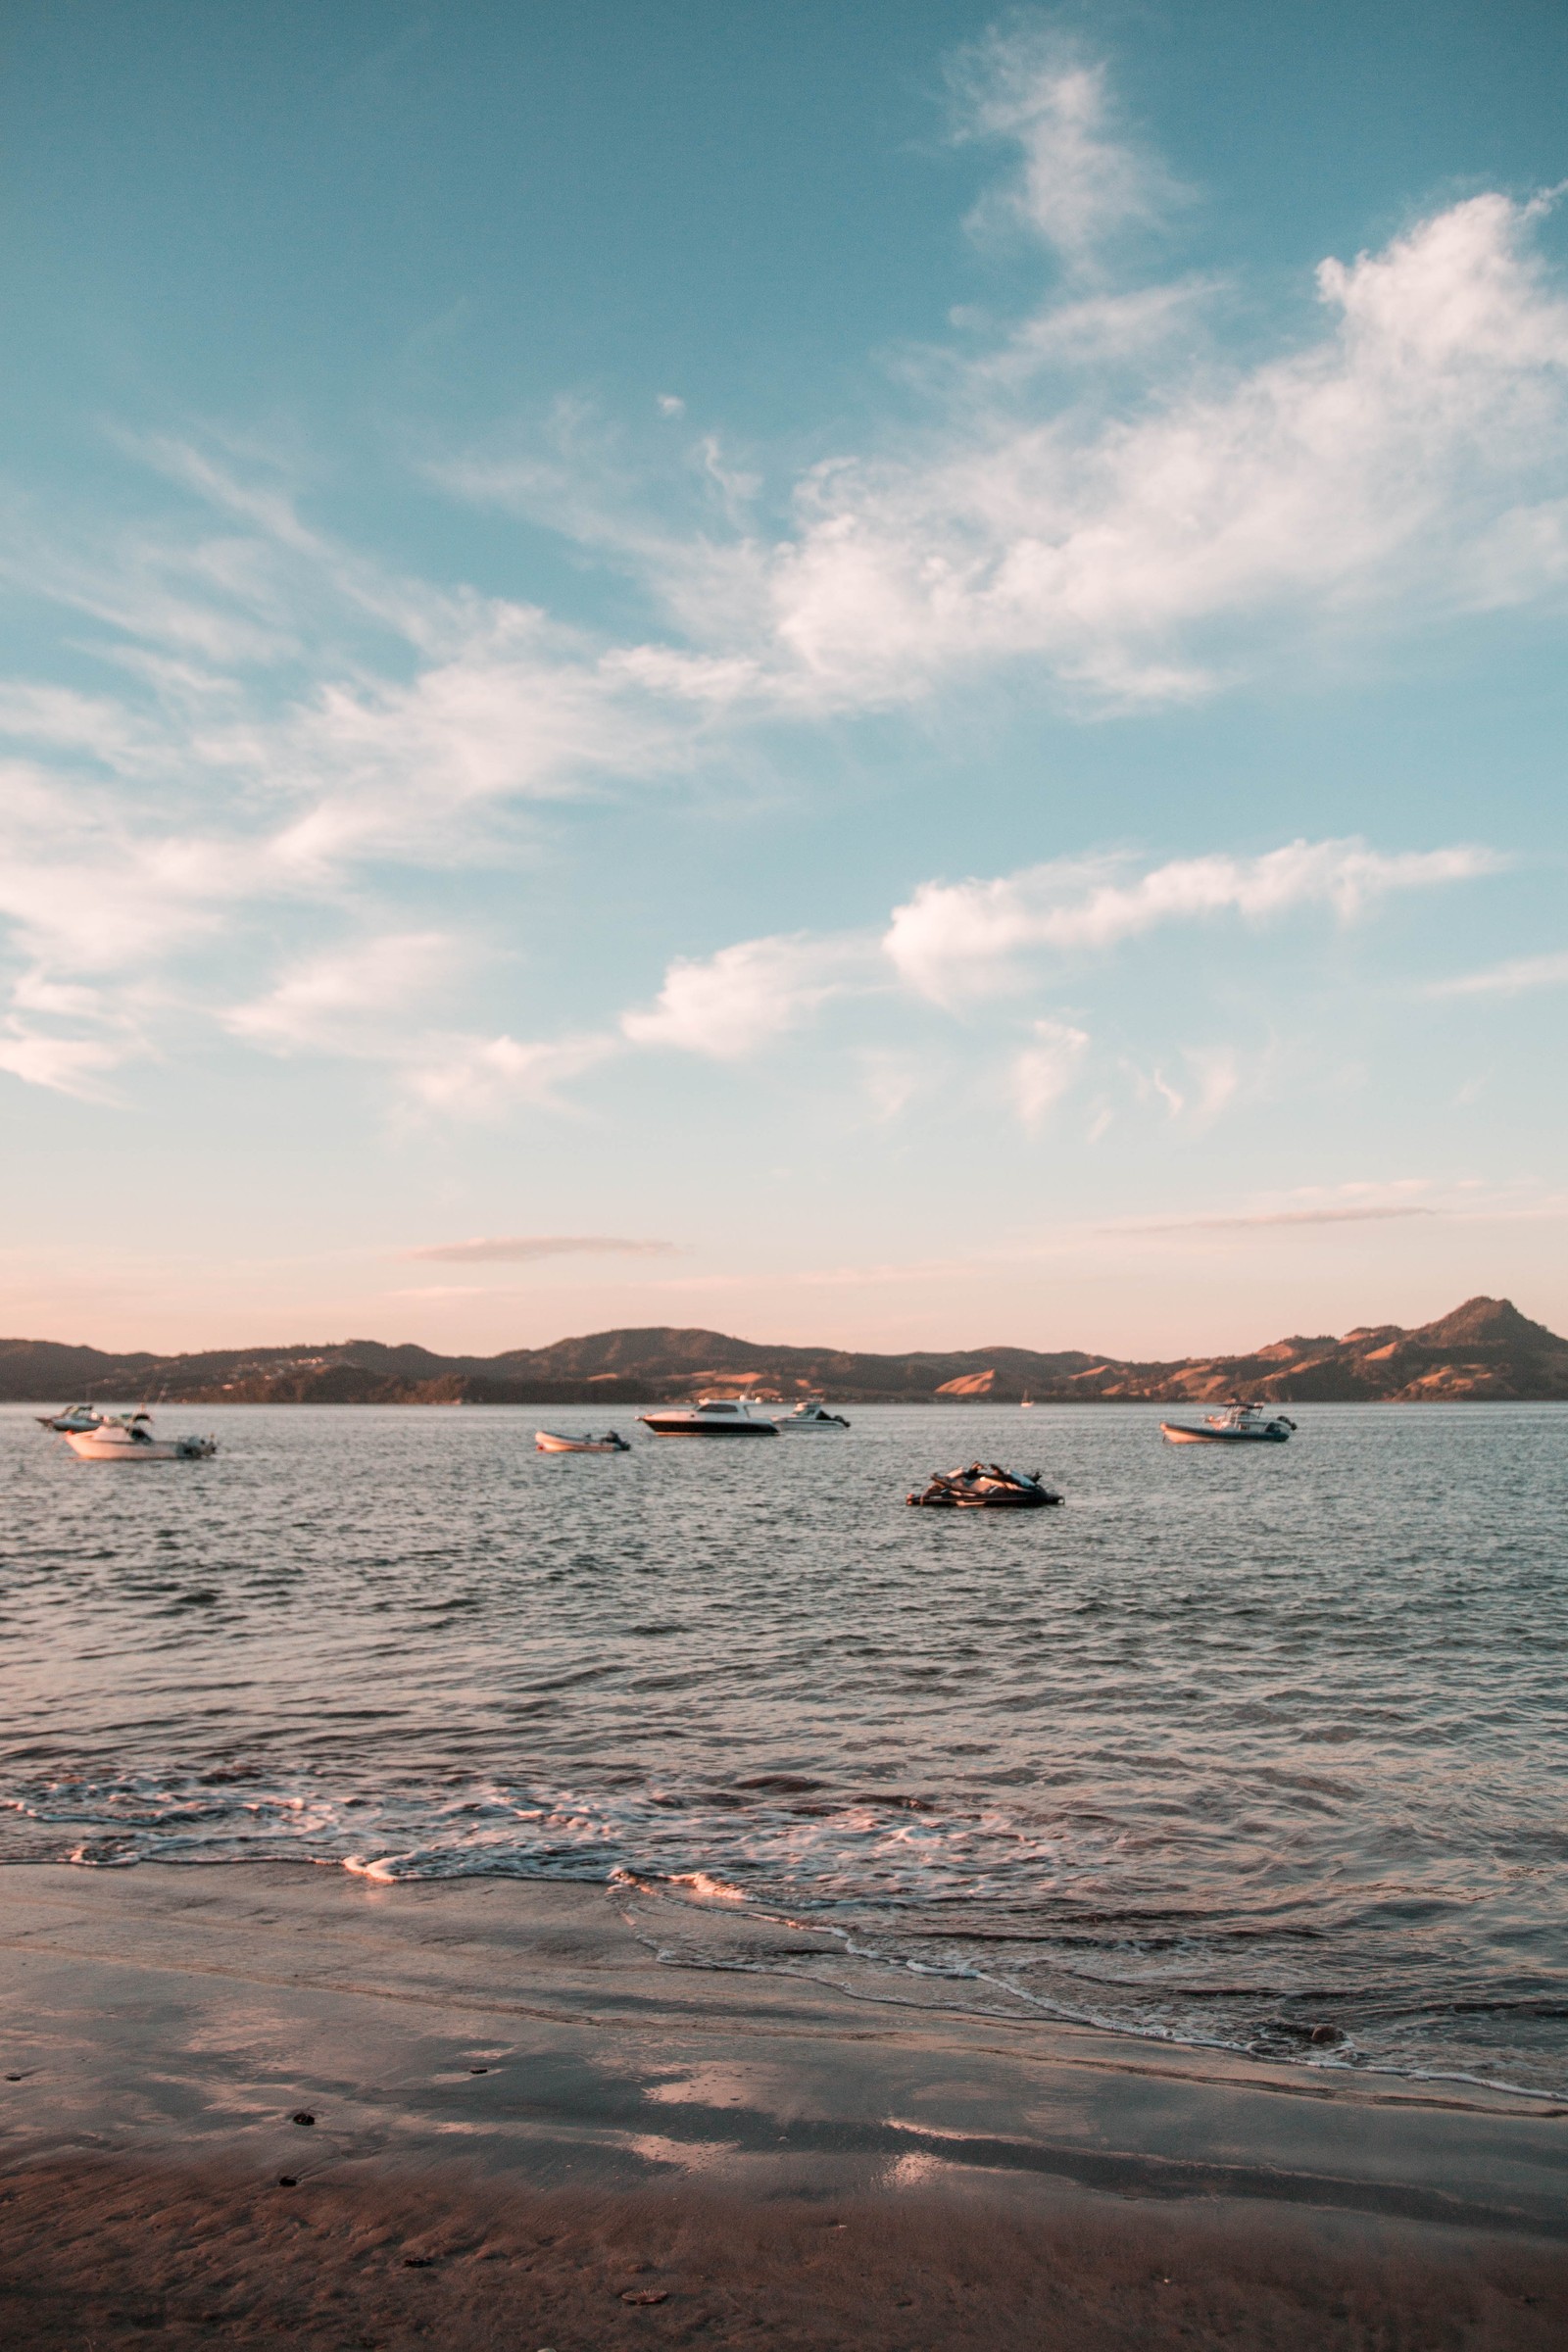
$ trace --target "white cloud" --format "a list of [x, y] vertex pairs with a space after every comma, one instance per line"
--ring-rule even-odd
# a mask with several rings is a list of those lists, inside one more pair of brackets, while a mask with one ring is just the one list
[[651, 1009], [628, 1011], [620, 1023], [625, 1034], [636, 1046], [672, 1048], [723, 1059], [740, 1059], [776, 1039], [848, 985], [870, 961], [864, 943], [796, 935], [756, 939], [726, 947], [706, 959], [678, 959], [670, 966], [658, 1002]]
[[1309, 1227], [1437, 1216], [1441, 1212], [1430, 1206], [1411, 1203], [1398, 1205], [1326, 1207], [1295, 1210], [1286, 1209], [1232, 1214], [1199, 1215], [1167, 1219], [1128, 1219], [1101, 1230], [1156, 1234], [1205, 1230], [1224, 1231], [1257, 1228]]
[[1049, 862], [993, 880], [923, 884], [894, 912], [882, 945], [906, 986], [940, 1004], [1002, 993], [1027, 984], [1029, 952], [1045, 950], [1060, 956], [1101, 953], [1166, 923], [1203, 921], [1228, 912], [1257, 924], [1303, 906], [1327, 906], [1345, 922], [1390, 892], [1432, 887], [1499, 871], [1506, 861], [1489, 850], [1468, 846], [1389, 855], [1349, 839], [1294, 843], [1250, 859], [1218, 855], [1168, 861], [1132, 878], [1127, 859], [1073, 859]]
[[[870, 937], [770, 936], [671, 962], [656, 1004], [625, 1011], [617, 1033], [529, 1044], [429, 1008], [457, 965], [411, 906], [387, 942], [305, 953], [237, 1007], [210, 977], [239, 932], [331, 941], [398, 895], [385, 870], [523, 863], [539, 812], [566, 801], [674, 787], [747, 736], [935, 692], [954, 674], [1017, 659], [1114, 704], [1192, 696], [1246, 671], [1273, 625], [1299, 648], [1308, 627], [1389, 625], [1556, 593], [1568, 579], [1568, 308], [1530, 240], [1541, 209], [1490, 193], [1442, 211], [1385, 247], [1318, 270], [1325, 324], [1303, 339], [1288, 321], [1272, 359], [1232, 365], [1206, 342], [1207, 282], [1123, 282], [1109, 270], [1182, 196], [1119, 124], [1102, 67], [1050, 37], [991, 35], [956, 70], [965, 137], [1011, 142], [1018, 162], [983, 214], [1048, 242], [1064, 264], [1060, 297], [908, 368], [930, 395], [924, 427], [874, 437], [867, 455], [817, 466], [798, 485], [788, 530], [760, 525], [761, 482], [717, 438], [644, 429], [685, 503], [671, 526], [581, 403], [562, 402], [544, 459], [454, 460], [424, 468], [451, 488], [549, 519], [660, 593], [679, 625], [655, 640], [608, 642], [518, 601], [403, 576], [312, 525], [286, 466], [218, 437], [122, 444], [161, 475], [165, 519], [107, 541], [55, 515], [19, 533], [3, 568], [24, 594], [54, 598], [108, 664], [113, 692], [24, 680], [0, 688], [0, 727], [26, 750], [0, 777], [0, 904], [13, 987], [3, 1066], [19, 1077], [84, 1090], [173, 1023], [211, 1014], [253, 1045], [380, 1057], [430, 1111], [480, 1112], [541, 1101], [625, 1044], [740, 1059], [842, 996], [889, 985], [952, 1005], [1025, 983], [1038, 957], [1094, 955], [1165, 922], [1270, 918], [1317, 903], [1347, 918], [1381, 895], [1495, 869], [1487, 853], [1458, 849], [1390, 858], [1353, 843], [1296, 844], [1261, 858], [1057, 861], [990, 880], [929, 881], [894, 911], [881, 958]], [[1443, 985], [1456, 996], [1553, 984], [1560, 959], [1544, 956]], [[1049, 1041], [1022, 1048], [1019, 1102], [1050, 1094]], [[1214, 1106], [1228, 1084], [1219, 1061], [1169, 1090]]]
[[1106, 244], [1133, 228], [1147, 228], [1160, 221], [1184, 194], [1154, 157], [1115, 134], [1106, 68], [1053, 31], [1019, 26], [1009, 31], [995, 30], [956, 60], [950, 78], [959, 107], [959, 136], [1013, 143], [1021, 152], [1021, 166], [984, 198], [970, 223], [980, 233], [1015, 223], [1054, 248], [1069, 270], [1081, 273], [1096, 268]]
[[391, 933], [357, 942], [338, 951], [308, 959], [283, 975], [263, 997], [225, 1011], [223, 1022], [236, 1035], [282, 1054], [298, 1051], [381, 1054], [396, 1059], [407, 1059], [410, 1014], [428, 1026], [432, 1000], [449, 986], [460, 959], [456, 943], [441, 933]]
[[[1061, 399], [1049, 411], [1002, 398], [994, 357], [951, 374], [953, 418], [904, 454], [821, 466], [800, 485], [797, 535], [765, 562], [777, 638], [835, 698], [872, 700], [923, 693], [950, 668], [1023, 657], [1110, 700], [1159, 702], [1206, 692], [1284, 616], [1396, 624], [1544, 594], [1568, 578], [1561, 479], [1568, 453], [1568, 309], [1530, 244], [1533, 209], [1488, 193], [1423, 221], [1380, 253], [1321, 264], [1317, 290], [1333, 323], [1315, 343], [1226, 376], [1219, 363], [1142, 387], [1124, 414]], [[1049, 310], [1003, 353], [1051, 340], [1055, 312]]]
[[1050, 1110], [1072, 1086], [1091, 1042], [1087, 1031], [1049, 1019], [1034, 1023], [1035, 1042], [1014, 1056], [1010, 1072], [1012, 1099], [1025, 1129], [1036, 1131]]
[[1431, 984], [1425, 993], [1435, 998], [1514, 996], [1535, 989], [1568, 985], [1568, 951], [1510, 959], [1496, 966], [1471, 974]]
[[476, 1118], [495, 1117], [519, 1104], [557, 1110], [566, 1107], [560, 1089], [615, 1054], [618, 1042], [613, 1037], [589, 1035], [558, 1041], [523, 1043], [504, 1035], [487, 1039], [460, 1036], [421, 1041], [404, 1072], [405, 1091], [413, 1103], [426, 1111]]
[[13, 1022], [7, 1032], [0, 1033], [0, 1069], [33, 1086], [89, 1101], [106, 1102], [115, 1099], [103, 1083], [105, 1074], [128, 1058], [130, 1048], [96, 1039], [68, 1039], [33, 1030]]
[[1242, 1085], [1241, 1057], [1233, 1047], [1184, 1049], [1184, 1057], [1197, 1082], [1197, 1095], [1193, 1110], [1193, 1123], [1203, 1128], [1217, 1119], [1236, 1098]]

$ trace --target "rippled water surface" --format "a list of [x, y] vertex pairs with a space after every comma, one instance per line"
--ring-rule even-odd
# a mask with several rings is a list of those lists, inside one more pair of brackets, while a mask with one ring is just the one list
[[[1054, 2013], [1330, 2066], [1374, 2065], [1541, 2089], [1568, 2087], [1564, 1907], [1568, 1407], [1302, 1408], [1289, 1447], [1168, 1449], [1146, 1408], [858, 1408], [851, 1434], [718, 1445], [639, 1440], [628, 1457], [536, 1456], [536, 1409], [167, 1409], [166, 1425], [215, 1427], [221, 1451], [210, 1464], [81, 1465], [18, 1407], [0, 1409], [0, 1855], [93, 1864], [313, 1857], [394, 1877], [485, 1872], [639, 1880], [650, 1934], [673, 1962], [737, 1965], [759, 1942], [725, 1944], [737, 1904], [781, 1921], [775, 1966], [829, 1976], [862, 1997]], [[907, 1511], [909, 1485], [977, 1455], [1044, 1469], [1068, 1494], [1063, 1510], [1023, 1515]], [[803, 1947], [790, 1921], [833, 1931]]]

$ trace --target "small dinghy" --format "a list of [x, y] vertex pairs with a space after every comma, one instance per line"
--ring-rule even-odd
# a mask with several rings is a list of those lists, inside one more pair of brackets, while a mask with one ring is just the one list
[[217, 1441], [210, 1436], [189, 1436], [168, 1440], [154, 1437], [149, 1413], [140, 1411], [131, 1414], [101, 1417], [90, 1430], [64, 1432], [65, 1442], [77, 1456], [83, 1460], [133, 1462], [209, 1459], [217, 1454]]
[[1062, 1494], [1045, 1485], [1039, 1472], [1027, 1475], [1011, 1473], [995, 1464], [977, 1462], [949, 1474], [933, 1473], [924, 1490], [906, 1495], [908, 1505], [945, 1508], [1033, 1508], [1061, 1503]]
[[552, 1453], [615, 1453], [630, 1450], [629, 1443], [612, 1430], [597, 1436], [591, 1434], [567, 1435], [540, 1430], [535, 1433], [536, 1450]]
[[1286, 1443], [1298, 1425], [1282, 1414], [1269, 1415], [1262, 1406], [1234, 1399], [1222, 1413], [1208, 1415], [1200, 1425], [1161, 1422], [1160, 1427], [1166, 1442], [1173, 1444], [1228, 1444], [1251, 1442]]

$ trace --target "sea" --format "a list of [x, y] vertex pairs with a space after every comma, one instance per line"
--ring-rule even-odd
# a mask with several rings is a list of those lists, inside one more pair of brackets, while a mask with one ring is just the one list
[[[1534, 2098], [1568, 2095], [1568, 1405], [1298, 1406], [1289, 1446], [1167, 1447], [1156, 1407], [850, 1407], [851, 1431], [717, 1444], [652, 1440], [617, 1406], [632, 1451], [613, 1457], [537, 1454], [535, 1426], [583, 1426], [579, 1408], [162, 1408], [160, 1428], [217, 1435], [210, 1462], [84, 1465], [21, 1407], [0, 1407], [0, 1859], [106, 1869], [296, 1860], [392, 1882], [488, 1875], [604, 1883], [672, 1969], [754, 1968], [831, 1983], [859, 2001], [1059, 2021], [1333, 2072], [1353, 2068]], [[909, 1510], [911, 1487], [977, 1457], [1047, 1474], [1064, 1504], [1026, 1514]]]

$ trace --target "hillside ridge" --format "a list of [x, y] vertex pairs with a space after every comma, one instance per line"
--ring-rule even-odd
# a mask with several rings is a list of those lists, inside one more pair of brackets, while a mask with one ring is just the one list
[[1508, 1299], [1478, 1296], [1423, 1326], [1362, 1325], [1340, 1337], [1292, 1335], [1244, 1354], [1142, 1362], [1075, 1349], [1040, 1351], [1015, 1347], [886, 1353], [760, 1344], [700, 1328], [635, 1327], [585, 1335], [489, 1356], [443, 1356], [416, 1345], [357, 1340], [179, 1353], [113, 1352], [31, 1339], [0, 1339], [0, 1399], [50, 1402], [88, 1394], [108, 1402], [156, 1397], [184, 1402], [627, 1404], [719, 1388], [786, 1400], [815, 1393], [837, 1401], [960, 1401], [1208, 1402], [1237, 1394], [1282, 1404], [1300, 1401], [1544, 1400], [1568, 1397], [1568, 1342], [1526, 1316]]

